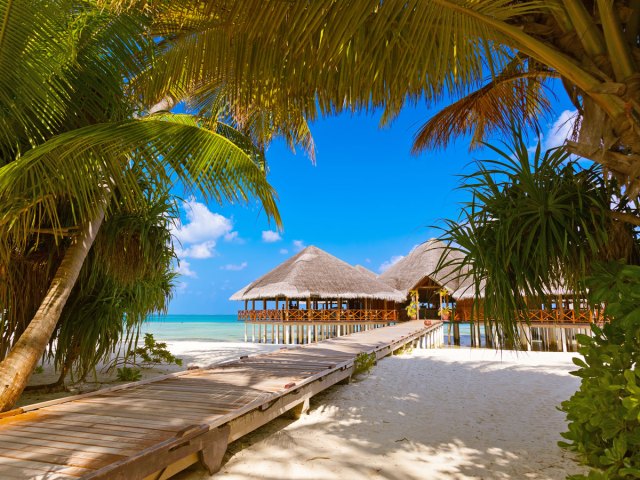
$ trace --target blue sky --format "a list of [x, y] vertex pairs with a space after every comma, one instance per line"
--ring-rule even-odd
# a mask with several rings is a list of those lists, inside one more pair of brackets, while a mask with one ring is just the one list
[[[429, 151], [417, 157], [410, 155], [413, 136], [423, 122], [437, 110], [419, 106], [405, 109], [391, 127], [379, 128], [379, 115], [348, 114], [322, 119], [311, 125], [316, 147], [316, 165], [302, 152], [292, 153], [282, 141], [275, 141], [268, 149], [269, 180], [277, 191], [284, 230], [277, 233], [257, 204], [241, 205], [204, 204], [200, 198], [191, 198], [181, 207], [182, 224], [176, 229], [181, 276], [169, 308], [169, 314], [234, 314], [240, 305], [227, 299], [231, 294], [265, 273], [307, 245], [314, 245], [352, 264], [361, 264], [377, 273], [391, 262], [408, 253], [412, 247], [438, 234], [434, 227], [444, 218], [458, 218], [459, 203], [466, 200], [464, 192], [458, 189], [461, 175], [472, 160], [486, 158], [484, 150], [468, 151], [468, 139], [459, 139], [445, 151]], [[558, 130], [559, 125], [564, 124], [572, 108], [558, 87], [555, 117], [549, 121], [543, 134], [543, 143], [552, 147], [567, 128]]]

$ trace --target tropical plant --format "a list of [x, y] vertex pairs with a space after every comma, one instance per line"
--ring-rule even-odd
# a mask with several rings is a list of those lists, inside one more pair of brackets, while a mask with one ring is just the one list
[[53, 2], [0, 2], [0, 15], [4, 19], [0, 28], [0, 239], [0, 377], [0, 412], [9, 408], [16, 401], [53, 334], [104, 219], [108, 222], [124, 209], [131, 212], [147, 201], [144, 180], [166, 189], [178, 182], [212, 200], [241, 201], [258, 198], [267, 214], [280, 223], [272, 190], [266, 179], [263, 156], [247, 136], [211, 116], [204, 122], [182, 115], [174, 115], [139, 105], [129, 88], [131, 80], [153, 67], [154, 52], [160, 45], [146, 33], [151, 18], [144, 12], [114, 13], [87, 2], [57, 0]]
[[49, 391], [63, 389], [65, 377], [71, 373], [75, 379], [82, 379], [101, 362], [108, 362], [119, 353], [126, 356], [128, 351], [135, 349], [138, 330], [149, 314], [165, 311], [171, 292], [174, 276], [173, 267], [175, 256], [171, 247], [171, 223], [177, 215], [172, 196], [160, 189], [148, 186], [146, 203], [138, 205], [133, 211], [123, 207], [116, 211], [103, 223], [60, 318], [49, 344], [48, 355], [60, 373], [58, 380], [52, 384], [32, 387]]
[[[511, 345], [518, 336], [518, 324], [530, 308], [538, 308], [550, 294], [560, 289], [570, 292], [575, 296], [574, 304], [588, 297], [584, 281], [590, 273], [592, 261], [624, 258], [631, 261], [638, 259], [639, 248], [635, 231], [628, 225], [615, 219], [616, 213], [628, 214], [630, 203], [613, 182], [605, 183], [602, 168], [595, 164], [584, 166], [561, 148], [542, 151], [540, 141], [534, 152], [529, 152], [521, 135], [514, 131], [512, 143], [504, 151], [494, 146], [487, 145], [499, 158], [495, 160], [485, 160], [476, 163], [477, 171], [463, 177], [463, 186], [473, 198], [464, 205], [459, 221], [447, 220], [443, 240], [462, 255], [441, 260], [439, 268], [454, 267], [451, 276], [472, 277], [468, 293], [474, 295], [474, 316], [499, 324], [498, 333]], [[612, 206], [610, 198], [618, 198], [618, 203]]]
[[376, 354], [373, 352], [370, 353], [362, 352], [355, 357], [354, 364], [353, 373], [356, 375], [364, 373], [369, 373], [375, 365], [377, 361]]
[[[278, 0], [241, 0], [203, 5], [197, 0], [154, 2], [147, 0], [100, 0], [106, 7], [154, 11], [151, 33], [161, 39], [163, 69], [138, 78], [133, 87], [152, 103], [166, 97], [178, 100], [189, 98], [194, 105], [211, 110], [213, 93], [221, 93], [238, 110], [257, 107], [282, 120], [279, 124], [304, 126], [304, 120], [339, 111], [384, 107], [383, 123], [391, 121], [407, 102], [435, 104], [448, 94], [458, 99], [426, 123], [417, 134], [414, 151], [447, 144], [454, 135], [470, 134], [475, 145], [495, 132], [509, 133], [511, 127], [534, 127], [550, 108], [550, 86], [561, 83], [577, 111], [577, 142], [570, 143], [571, 151], [600, 163], [628, 182], [635, 182], [640, 161], [640, 104], [638, 100], [640, 56], [640, 4], [634, 0], [524, 0], [433, 0], [369, 0], [309, 2], [285, 2]], [[247, 125], [260, 125], [254, 116], [246, 115]], [[636, 216], [624, 220], [640, 223]]]
[[562, 409], [567, 415], [568, 431], [562, 434], [567, 442], [559, 442], [560, 446], [575, 452], [581, 461], [592, 469], [588, 475], [576, 475], [569, 477], [574, 480], [591, 480], [638, 479], [640, 475], [640, 317], [637, 312], [640, 301], [640, 267], [613, 262], [598, 266], [589, 281], [590, 299], [593, 303], [606, 305], [605, 315], [609, 321], [601, 328], [592, 326], [593, 336], [581, 335], [577, 337], [580, 343], [579, 352], [584, 359], [574, 358], [574, 363], [580, 368], [572, 374], [581, 378], [580, 389], [568, 400], [562, 403]]
[[117, 369], [117, 381], [124, 381], [129, 382], [141, 380], [142, 374], [138, 368], [124, 366]]
[[409, 296], [411, 300], [405, 309], [409, 318], [413, 319], [417, 318], [418, 311], [419, 307], [419, 302], [418, 304], [417, 297], [418, 293], [417, 290], [409, 290]]
[[143, 340], [143, 344], [127, 350], [121, 358], [116, 357], [108, 368], [108, 370], [118, 365], [125, 365], [129, 364], [147, 367], [158, 365], [164, 363], [182, 366], [182, 360], [176, 357], [168, 350], [166, 342], [159, 342], [154, 338], [153, 334], [146, 333]]

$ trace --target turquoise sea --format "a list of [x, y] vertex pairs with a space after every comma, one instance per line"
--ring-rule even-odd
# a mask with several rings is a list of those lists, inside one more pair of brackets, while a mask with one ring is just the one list
[[[236, 315], [164, 315], [149, 317], [142, 329], [142, 333], [152, 333], [156, 340], [169, 341], [189, 340], [194, 341], [244, 342], [244, 323], [239, 321]], [[471, 345], [469, 324], [459, 324], [460, 332], [460, 345], [465, 346]], [[453, 344], [452, 331], [450, 332], [446, 323], [445, 328], [445, 343]], [[451, 333], [451, 338], [446, 333]]]
[[150, 316], [142, 328], [142, 333], [152, 333], [155, 339], [164, 341], [171, 340], [189, 340], [227, 342], [237, 342], [244, 341], [244, 323], [237, 320], [237, 315], [163, 315], [163, 316]]

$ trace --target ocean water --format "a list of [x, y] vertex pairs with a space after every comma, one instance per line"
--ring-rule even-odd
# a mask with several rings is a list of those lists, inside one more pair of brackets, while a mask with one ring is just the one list
[[140, 332], [153, 334], [156, 340], [169, 341], [196, 341], [237, 342], [244, 342], [244, 323], [239, 321], [236, 315], [164, 315], [162, 316], [151, 316], [143, 326]]

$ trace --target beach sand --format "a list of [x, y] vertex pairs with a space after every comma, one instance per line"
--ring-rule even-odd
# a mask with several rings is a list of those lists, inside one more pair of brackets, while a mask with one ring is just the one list
[[410, 480], [415, 479], [564, 479], [568, 474], [581, 472], [569, 455], [558, 447], [559, 432], [566, 430], [564, 415], [555, 408], [578, 388], [579, 380], [567, 373], [574, 369], [570, 358], [576, 354], [556, 353], [518, 353], [463, 349], [417, 350], [410, 354], [386, 358], [368, 375], [349, 385], [336, 386], [312, 399], [312, 412], [296, 421], [280, 418], [231, 445], [221, 471], [212, 478], [200, 467], [194, 466], [175, 477], [180, 480], [229, 479], [353, 480], [376, 479]]

